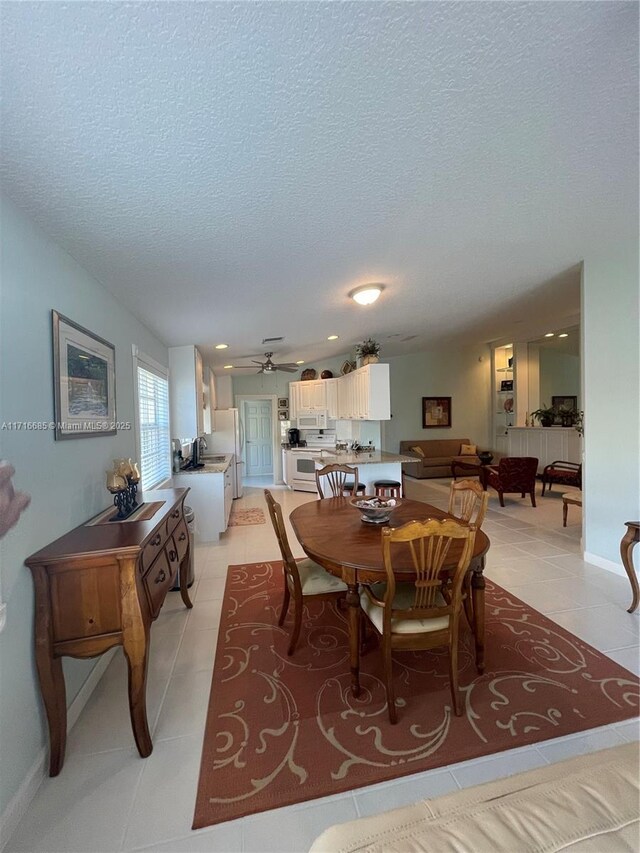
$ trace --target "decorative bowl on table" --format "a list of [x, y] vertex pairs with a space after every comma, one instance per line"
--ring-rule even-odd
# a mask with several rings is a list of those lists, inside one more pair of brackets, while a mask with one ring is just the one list
[[398, 499], [364, 495], [366, 496], [352, 497], [349, 502], [351, 506], [360, 512], [362, 521], [369, 523], [380, 524], [388, 522], [392, 512], [400, 506], [402, 502]]

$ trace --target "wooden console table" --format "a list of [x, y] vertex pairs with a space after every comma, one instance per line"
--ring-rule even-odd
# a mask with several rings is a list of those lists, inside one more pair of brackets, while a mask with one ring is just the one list
[[640, 522], [636, 521], [625, 522], [627, 530], [620, 544], [620, 550], [622, 561], [632, 587], [632, 602], [628, 612], [634, 612], [638, 606], [640, 599], [640, 586], [633, 566], [632, 553], [635, 546], [640, 540]]
[[139, 502], [146, 504], [134, 519], [121, 522], [96, 519], [79, 526], [25, 560], [32, 573], [35, 587], [35, 655], [41, 691], [47, 715], [50, 740], [50, 776], [58, 776], [64, 761], [67, 725], [66, 693], [61, 658], [65, 655], [78, 658], [94, 658], [116, 645], [122, 645], [128, 663], [129, 707], [134, 738], [140, 755], [146, 758], [153, 750], [146, 714], [146, 677], [151, 622], [157, 617], [180, 566], [180, 591], [185, 607], [192, 608], [188, 593], [189, 534], [184, 517], [184, 501], [188, 488], [151, 491], [140, 496]]

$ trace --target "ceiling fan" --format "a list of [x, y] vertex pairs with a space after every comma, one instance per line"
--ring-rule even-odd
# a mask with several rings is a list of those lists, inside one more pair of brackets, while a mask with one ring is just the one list
[[253, 360], [254, 364], [252, 365], [234, 365], [234, 369], [255, 369], [254, 365], [258, 365], [259, 367], [258, 373], [272, 373], [279, 370], [286, 372], [293, 373], [299, 369], [295, 363], [274, 363], [271, 358], [274, 352], [266, 352], [264, 353], [266, 360], [265, 362]]

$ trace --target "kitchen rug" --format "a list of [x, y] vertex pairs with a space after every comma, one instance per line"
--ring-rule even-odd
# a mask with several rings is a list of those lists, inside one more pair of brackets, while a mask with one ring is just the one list
[[263, 524], [266, 522], [264, 511], [260, 508], [236, 509], [232, 507], [228, 526], [237, 526]]
[[456, 717], [451, 709], [447, 648], [423, 652], [399, 652], [394, 655], [394, 681], [398, 706], [398, 724], [392, 727], [388, 721], [380, 650], [375, 648], [361, 659], [361, 696], [355, 700], [350, 691], [347, 616], [331, 602], [310, 600], [305, 605], [302, 632], [294, 656], [286, 656], [292, 612], [281, 629], [276, 626], [282, 597], [282, 568], [279, 562], [230, 566], [224, 596], [203, 749], [194, 825], [199, 828], [247, 815], [578, 732], [636, 716], [639, 708], [639, 681], [634, 675], [492, 582], [486, 580], [486, 673], [476, 672], [472, 636], [465, 623], [460, 642], [460, 679], [464, 716]]

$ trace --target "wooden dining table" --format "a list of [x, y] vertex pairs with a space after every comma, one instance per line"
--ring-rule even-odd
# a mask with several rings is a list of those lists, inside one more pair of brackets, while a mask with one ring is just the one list
[[[382, 552], [381, 525], [363, 522], [357, 509], [351, 505], [349, 498], [337, 497], [308, 502], [294, 509], [289, 517], [295, 533], [305, 553], [332, 574], [341, 578], [348, 586], [346, 600], [348, 607], [351, 682], [353, 694], [358, 697], [360, 691], [359, 675], [360, 645], [360, 585], [384, 581], [386, 577]], [[480, 529], [477, 533], [469, 571], [471, 575], [472, 621], [475, 643], [476, 665], [480, 673], [484, 671], [485, 602], [484, 597], [485, 582], [483, 574], [486, 554], [490, 544], [488, 537]], [[413, 520], [424, 521], [428, 518], [436, 519], [451, 518], [446, 512], [426, 503], [405, 499], [393, 512], [387, 525], [397, 527]], [[394, 557], [394, 574], [399, 581], [416, 578], [408, 553]], [[453, 541], [444, 567], [453, 569], [457, 565], [462, 545]]]

